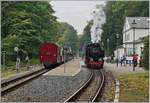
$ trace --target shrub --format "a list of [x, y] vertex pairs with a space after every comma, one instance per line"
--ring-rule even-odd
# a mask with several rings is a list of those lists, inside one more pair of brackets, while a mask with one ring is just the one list
[[146, 70], [149, 70], [149, 38], [145, 38], [144, 43], [143, 57], [143, 61], [144, 67]]

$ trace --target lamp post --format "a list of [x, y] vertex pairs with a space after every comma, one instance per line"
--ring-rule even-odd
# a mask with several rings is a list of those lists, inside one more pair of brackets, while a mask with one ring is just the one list
[[16, 54], [16, 68], [17, 72], [19, 72], [19, 68], [20, 60], [18, 53], [19, 52], [19, 48], [18, 47], [14, 47], [14, 50]]
[[117, 68], [118, 66], [118, 44], [119, 34], [116, 34], [117, 40], [117, 48], [116, 46], [117, 50]]
[[64, 74], [66, 71], [66, 55], [67, 49], [66, 44], [65, 42], [63, 50], [64, 52], [63, 56], [64, 54]]
[[141, 57], [143, 60], [143, 49], [145, 48], [141, 47]]
[[107, 44], [108, 56], [109, 54], [109, 37], [107, 40]]
[[2, 51], [3, 61], [3, 71], [5, 68], [5, 61], [6, 51]]
[[141, 48], [140, 60], [139, 64], [141, 65], [138, 66], [142, 67], [143, 55], [143, 47], [139, 47]]
[[63, 49], [64, 63], [64, 74], [65, 72], [65, 67], [66, 69], [65, 62], [65, 58], [66, 60], [65, 55], [65, 45]]
[[[133, 31], [133, 57], [135, 54], [135, 25], [137, 24], [134, 19], [132, 23]], [[133, 71], [135, 71], [134, 61], [133, 64]]]

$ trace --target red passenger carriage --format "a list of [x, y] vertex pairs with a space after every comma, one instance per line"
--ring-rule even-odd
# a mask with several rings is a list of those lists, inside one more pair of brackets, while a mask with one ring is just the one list
[[63, 52], [62, 54], [63, 51], [64, 50], [57, 45], [52, 43], [43, 43], [40, 47], [39, 55], [40, 57], [40, 62], [43, 63], [46, 68], [52, 65], [56, 65], [56, 64], [64, 62], [63, 61]]

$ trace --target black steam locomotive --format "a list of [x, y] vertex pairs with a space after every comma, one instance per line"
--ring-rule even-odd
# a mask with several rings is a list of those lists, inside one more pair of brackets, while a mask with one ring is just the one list
[[99, 69], [103, 68], [104, 62], [104, 58], [103, 60], [104, 56], [104, 49], [103, 51], [99, 43], [91, 43], [87, 45], [85, 49], [85, 64], [86, 64], [88, 68], [92, 68], [95, 69], [93, 68]]

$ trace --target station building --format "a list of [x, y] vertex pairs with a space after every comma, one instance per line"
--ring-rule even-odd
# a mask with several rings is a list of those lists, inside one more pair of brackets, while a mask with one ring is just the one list
[[[118, 59], [119, 59], [124, 55], [125, 55], [128, 61], [132, 61], [133, 49], [133, 42], [135, 45], [135, 53], [138, 54], [138, 60], [140, 60], [140, 57], [143, 57], [143, 53], [141, 52], [143, 52], [144, 44], [144, 38], [148, 38], [149, 36], [150, 31], [149, 30], [149, 18], [147, 17], [126, 17], [125, 23], [123, 29], [123, 45], [118, 46], [117, 48], [114, 52], [115, 58], [117, 58], [117, 53], [118, 55]], [[118, 54], [117, 52], [118, 49]]]

